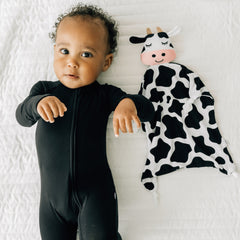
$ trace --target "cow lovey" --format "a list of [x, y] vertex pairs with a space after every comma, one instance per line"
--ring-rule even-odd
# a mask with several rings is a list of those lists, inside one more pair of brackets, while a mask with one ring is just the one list
[[148, 190], [152, 191], [156, 190], [158, 176], [172, 172], [182, 168], [205, 167], [213, 167], [219, 169], [222, 173], [230, 175], [236, 175], [235, 166], [227, 148], [227, 144], [220, 134], [215, 117], [214, 108], [214, 100], [197, 74], [180, 64], [172, 62], [177, 57], [169, 36], [175, 32], [169, 33], [164, 32], [157, 26], [157, 33], [153, 34], [148, 27], [146, 37], [131, 37], [130, 42], [134, 44], [144, 43], [141, 55], [141, 60], [143, 64], [149, 66], [144, 75], [139, 93], [151, 100], [155, 109], [155, 116], [153, 120], [143, 124], [143, 129], [146, 133], [147, 137], [147, 158], [141, 180], [144, 185]]

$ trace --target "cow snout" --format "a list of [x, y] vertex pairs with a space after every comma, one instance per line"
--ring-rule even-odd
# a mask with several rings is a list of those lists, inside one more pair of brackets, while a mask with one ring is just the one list
[[173, 61], [176, 57], [176, 54], [174, 50], [172, 49], [163, 49], [165, 50], [147, 51], [143, 52], [141, 55], [141, 61], [146, 65], [157, 65]]

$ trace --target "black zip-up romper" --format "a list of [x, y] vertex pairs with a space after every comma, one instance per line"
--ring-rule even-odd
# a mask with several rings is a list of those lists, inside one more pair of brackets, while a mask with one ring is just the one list
[[[24, 126], [29, 127], [38, 122], [36, 133], [36, 144], [40, 168], [41, 180], [40, 223], [40, 227], [41, 235], [43, 240], [69, 240], [76, 239], [76, 232], [79, 227], [80, 240], [113, 240], [117, 239], [118, 230], [117, 201], [114, 184], [107, 160], [106, 153], [106, 128], [109, 115], [123, 98], [131, 98], [135, 103], [141, 121], [146, 121], [152, 118], [154, 111], [152, 104], [145, 98], [139, 95], [128, 95], [118, 88], [107, 84], [101, 86], [98, 82], [76, 89], [69, 89], [59, 82], [40, 81], [33, 86], [29, 96], [18, 107], [16, 113], [16, 117], [19, 123]], [[53, 124], [43, 121], [37, 112], [37, 104], [45, 96], [55, 96], [66, 105], [67, 109], [64, 116], [56, 118]]]

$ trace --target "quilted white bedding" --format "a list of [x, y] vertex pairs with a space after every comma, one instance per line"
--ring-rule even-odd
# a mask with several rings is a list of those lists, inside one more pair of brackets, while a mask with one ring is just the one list
[[[98, 5], [113, 15], [119, 23], [120, 36], [118, 52], [111, 68], [99, 78], [101, 83], [107, 82], [118, 86], [130, 93], [138, 93], [142, 76], [146, 68], [140, 61], [141, 46], [131, 45], [128, 40], [131, 35], [144, 36], [146, 27], [155, 28], [159, 25], [164, 31], [169, 31], [177, 25], [181, 27], [181, 32], [172, 39], [177, 55], [176, 62], [181, 63], [198, 73], [215, 99], [215, 112], [220, 131], [228, 144], [228, 148], [239, 171], [240, 159], [240, 66], [240, 0], [234, 0], [129, 0], [94, 0], [82, 2], [90, 2]], [[15, 119], [15, 108], [27, 95], [32, 85], [39, 80], [56, 80], [52, 67], [53, 47], [48, 35], [57, 16], [78, 1], [67, 0], [0, 0], [0, 7], [0, 199], [0, 240], [39, 240], [38, 212], [40, 188], [38, 164], [36, 153], [34, 136], [35, 128], [24, 128], [18, 125]], [[142, 185], [140, 179], [146, 156], [146, 142], [145, 135], [141, 130], [133, 134], [122, 134], [115, 139], [110, 116], [107, 135], [107, 149], [109, 162], [114, 177], [119, 199], [119, 230], [124, 240], [240, 240], [240, 177], [236, 178], [222, 174], [214, 168], [184, 169], [159, 177], [159, 199], [156, 203], [154, 198]]]

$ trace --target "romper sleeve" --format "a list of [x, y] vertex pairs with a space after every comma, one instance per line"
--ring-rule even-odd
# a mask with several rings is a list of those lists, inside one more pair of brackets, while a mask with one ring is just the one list
[[130, 98], [134, 103], [137, 109], [137, 112], [138, 116], [142, 122], [150, 121], [153, 118], [154, 114], [154, 109], [153, 105], [150, 100], [149, 100], [145, 97], [141, 95], [135, 94], [128, 94], [123, 91], [119, 88], [109, 85], [107, 85], [108, 89], [108, 98], [110, 105], [110, 111], [114, 111], [117, 106], [121, 100], [122, 100], [125, 98]]
[[42, 81], [38, 81], [32, 88], [28, 97], [20, 104], [18, 106], [16, 110], [16, 118], [19, 124], [25, 127], [30, 127], [36, 123], [40, 118], [40, 116], [37, 111], [37, 105], [40, 100], [45, 97], [51, 95], [46, 93], [46, 90], [44, 86]]

